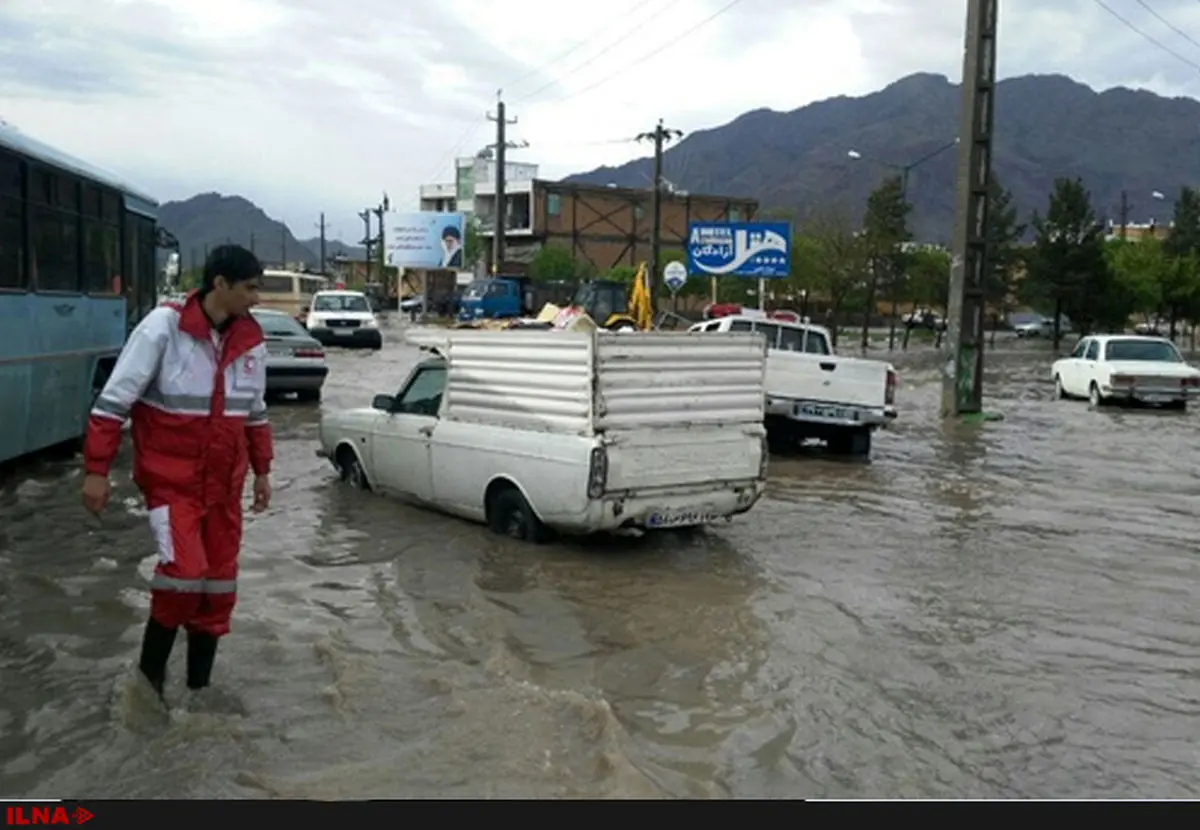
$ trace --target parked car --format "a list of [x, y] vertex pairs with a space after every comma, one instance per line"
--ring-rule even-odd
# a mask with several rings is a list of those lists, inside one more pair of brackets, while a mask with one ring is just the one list
[[1056, 361], [1051, 368], [1056, 398], [1087, 398], [1093, 407], [1109, 403], [1142, 404], [1183, 409], [1200, 394], [1200, 370], [1187, 364], [1176, 346], [1169, 340], [1158, 337], [1119, 335], [1099, 335], [1082, 338], [1068, 357]]
[[[1016, 312], [1008, 316], [1008, 321], [1018, 338], [1052, 337], [1053, 333], [1053, 318], [1033, 312]], [[1070, 333], [1073, 329], [1071, 321], [1064, 315], [1059, 318], [1060, 334]]]
[[717, 333], [738, 332], [757, 332], [765, 336], [768, 349], [765, 384], [767, 397], [766, 424], [772, 449], [787, 451], [808, 438], [824, 441], [832, 453], [869, 457], [873, 432], [891, 422], [897, 416], [894, 404], [897, 375], [890, 363], [835, 355], [829, 331], [821, 326], [740, 314], [696, 324], [688, 331]]
[[947, 331], [947, 321], [938, 313], [930, 309], [916, 309], [912, 312], [905, 314], [901, 317], [901, 322], [907, 329], [922, 328], [932, 331]]
[[324, 346], [364, 347], [379, 350], [382, 346], [382, 336], [376, 316], [366, 296], [362, 292], [346, 290], [318, 291], [313, 297], [305, 323], [310, 334]]
[[403, 312], [418, 312], [423, 311], [424, 303], [424, 296], [420, 294], [414, 294], [400, 301], [399, 309]]
[[324, 349], [299, 322], [286, 312], [257, 308], [252, 310], [252, 314], [263, 330], [268, 354], [266, 368], [268, 394], [295, 393], [300, 400], [319, 401], [328, 371]]
[[[545, 539], [549, 530], [567, 534], [671, 529], [703, 525], [746, 512], [757, 503], [765, 487], [767, 452], [763, 421], [765, 352], [761, 338], [753, 335], [688, 335], [658, 332], [624, 334], [590, 331], [439, 329], [409, 329], [407, 340], [432, 350], [435, 355], [419, 364], [395, 394], [377, 394], [370, 407], [322, 414], [319, 455], [331, 460], [343, 479], [354, 486], [397, 496], [489, 526], [496, 533], [534, 542]], [[669, 371], [669, 387], [660, 379]]]

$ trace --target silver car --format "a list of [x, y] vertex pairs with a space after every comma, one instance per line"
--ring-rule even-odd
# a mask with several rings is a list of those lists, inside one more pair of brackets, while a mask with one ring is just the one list
[[268, 351], [267, 368], [267, 391], [271, 394], [295, 393], [301, 401], [319, 401], [328, 370], [324, 349], [294, 317], [283, 312], [264, 309], [253, 309], [252, 314], [263, 330]]

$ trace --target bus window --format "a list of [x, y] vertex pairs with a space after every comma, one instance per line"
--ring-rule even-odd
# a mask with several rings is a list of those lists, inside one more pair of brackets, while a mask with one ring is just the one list
[[22, 165], [17, 157], [0, 151], [0, 289], [27, 289], [28, 285], [25, 263], [24, 210], [22, 191]]
[[290, 296], [295, 292], [294, 278], [290, 276], [276, 275], [264, 275], [260, 281], [260, 293], [281, 294]]
[[33, 242], [32, 263], [36, 279], [35, 289], [39, 291], [78, 292], [80, 288], [80, 265], [78, 253], [78, 215], [50, 207], [32, 206]]

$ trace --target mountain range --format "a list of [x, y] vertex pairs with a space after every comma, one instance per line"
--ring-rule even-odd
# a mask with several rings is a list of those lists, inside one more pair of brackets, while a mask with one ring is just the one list
[[[758, 198], [763, 208], [789, 211], [800, 221], [831, 208], [859, 216], [870, 192], [884, 177], [953, 142], [959, 130], [960, 87], [940, 74], [916, 73], [861, 97], [837, 96], [789, 112], [755, 109], [724, 125], [690, 133], [664, 153], [664, 176], [678, 191]], [[1200, 102], [1189, 98], [1166, 98], [1147, 91], [1116, 88], [1100, 92], [1062, 75], [1031, 75], [1005, 79], [997, 84], [993, 169], [1025, 215], [1044, 208], [1055, 177], [1080, 177], [1090, 190], [1098, 217], [1118, 221], [1123, 190], [1128, 196], [1129, 222], [1167, 221], [1171, 213], [1170, 201], [1181, 186], [1200, 182]], [[314, 266], [319, 262], [319, 240], [298, 238], [244, 197], [206, 193], [161, 206], [161, 223], [179, 239], [185, 266], [206, 247], [230, 241], [254, 245], [265, 261], [301, 261]], [[947, 243], [953, 228], [956, 153], [946, 150], [910, 171], [908, 196], [914, 207], [910, 224], [918, 241]], [[652, 158], [640, 158], [616, 167], [602, 167], [567, 177], [566, 181], [640, 188], [652, 177]], [[363, 257], [362, 249], [329, 240], [326, 256]]]

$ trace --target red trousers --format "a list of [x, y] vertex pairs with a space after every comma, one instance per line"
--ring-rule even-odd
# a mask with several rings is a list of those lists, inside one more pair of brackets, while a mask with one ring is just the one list
[[151, 585], [151, 617], [167, 628], [182, 627], [219, 637], [229, 633], [231, 616], [236, 602], [236, 585], [243, 520], [241, 500], [239, 492], [232, 500], [205, 507], [199, 500], [175, 498], [164, 504], [155, 504], [149, 498], [151, 528], [155, 538], [159, 559]]

